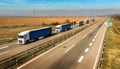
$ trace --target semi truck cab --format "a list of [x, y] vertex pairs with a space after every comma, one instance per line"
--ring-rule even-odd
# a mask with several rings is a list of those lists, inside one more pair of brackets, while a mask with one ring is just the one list
[[26, 40], [29, 40], [29, 32], [25, 31], [18, 34], [18, 44], [24, 44], [28, 41]]
[[76, 22], [75, 26], [79, 26], [79, 23], [81, 22]]
[[62, 29], [62, 26], [61, 25], [57, 25], [56, 28], [56, 33], [60, 33]]

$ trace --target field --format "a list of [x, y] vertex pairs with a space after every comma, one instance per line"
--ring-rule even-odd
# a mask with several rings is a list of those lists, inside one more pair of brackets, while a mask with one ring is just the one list
[[106, 48], [104, 58], [103, 64], [102, 65], [102, 69], [120, 69], [120, 21], [118, 19], [114, 19], [112, 20], [113, 26], [108, 28], [107, 32], [106, 41]]
[[75, 21], [82, 21], [87, 19], [91, 19], [87, 17], [0, 17], [0, 45], [5, 43], [4, 42], [4, 41], [7, 42], [11, 42], [8, 40], [16, 40], [17, 36], [18, 33], [25, 30], [33, 29], [42, 27], [46, 26], [50, 26], [55, 27], [55, 25], [50, 25], [55, 23], [59, 24], [67, 22], [71, 22], [71, 23]]
[[33, 24], [31, 25], [36, 24], [44, 24], [42, 23], [49, 24], [57, 22], [60, 23], [65, 23], [67, 19], [68, 20], [71, 22], [77, 21], [81, 21], [86, 19], [90, 19], [86, 17], [0, 17], [0, 26], [9, 25], [7, 26], [18, 25], [25, 25], [23, 24], [28, 25]]

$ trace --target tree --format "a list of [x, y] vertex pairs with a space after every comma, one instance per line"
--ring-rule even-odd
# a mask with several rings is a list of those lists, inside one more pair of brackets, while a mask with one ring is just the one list
[[43, 24], [41, 25], [45, 26], [47, 25], [43, 22]]
[[52, 25], [59, 25], [59, 22], [54, 22], [52, 23], [50, 24]]
[[67, 23], [70, 23], [70, 20], [68, 19], [67, 18], [65, 22]]

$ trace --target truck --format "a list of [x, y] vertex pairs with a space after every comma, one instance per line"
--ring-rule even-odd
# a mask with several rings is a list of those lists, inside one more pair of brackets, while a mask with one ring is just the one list
[[71, 24], [69, 23], [65, 23], [67, 24], [57, 25], [56, 28], [56, 33], [58, 33], [71, 29]]
[[92, 18], [92, 22], [95, 22], [94, 18], [93, 20]]
[[95, 19], [91, 19], [90, 21], [89, 19], [89, 22], [94, 23], [95, 21]]
[[76, 22], [75, 26], [80, 26], [84, 25], [83, 22], [84, 21], [79, 21], [81, 22]]
[[42, 38], [50, 36], [52, 33], [52, 28], [50, 27], [43, 27], [45, 28], [41, 28], [30, 30], [24, 31], [19, 33], [18, 36], [18, 44], [25, 44], [31, 41], [32, 39], [33, 41], [37, 39], [38, 40], [40, 38]]
[[84, 24], [89, 24], [89, 20], [84, 20]]

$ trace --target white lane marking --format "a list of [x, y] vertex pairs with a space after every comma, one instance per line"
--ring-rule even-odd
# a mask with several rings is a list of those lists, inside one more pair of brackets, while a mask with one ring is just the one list
[[98, 34], [95, 35], [98, 36]]
[[93, 43], [95, 40], [96, 39], [92, 39]]
[[66, 50], [65, 53], [67, 52], [75, 46], [75, 44], [74, 44]]
[[82, 61], [84, 57], [85, 56], [81, 56], [78, 61], [79, 63], [82, 62]]
[[0, 49], [4, 49], [8, 47], [9, 46], [3, 46], [5, 47], [1, 47]]
[[10, 51], [8, 51], [0, 53], [0, 55], [2, 55], [8, 53]]
[[85, 50], [86, 54], [89, 50], [89, 48], [86, 48]]
[[[102, 38], [101, 43], [99, 47], [99, 49], [97, 53], [98, 53], [96, 57], [95, 63], [93, 67], [93, 69], [96, 69], [97, 62], [99, 58], [99, 56], [101, 49], [104, 38], [105, 34], [105, 30], [104, 33], [104, 34]], [[106, 31], [106, 26], [105, 29]]]
[[88, 35], [86, 34], [81, 38], [83, 39]]
[[97, 36], [93, 37], [96, 38], [96, 37]]
[[88, 45], [91, 46], [92, 46], [93, 43], [92, 42]]

